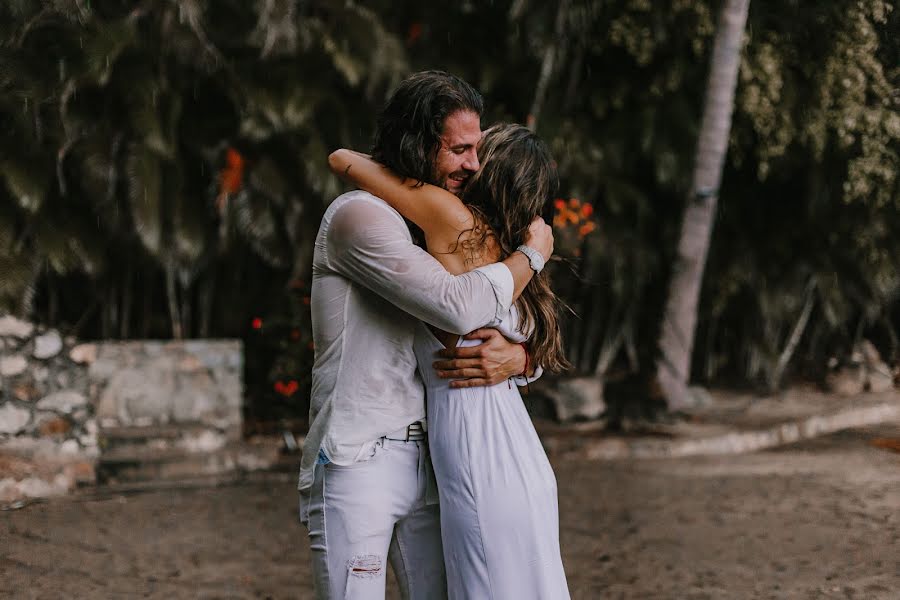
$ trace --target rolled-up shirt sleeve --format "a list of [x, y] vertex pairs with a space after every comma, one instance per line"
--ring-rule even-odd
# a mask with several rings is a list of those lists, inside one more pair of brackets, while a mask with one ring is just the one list
[[333, 215], [326, 237], [324, 249], [329, 267], [352, 281], [369, 289], [420, 320], [451, 333], [464, 334], [479, 328], [498, 324], [510, 308], [514, 284], [511, 272], [503, 263], [496, 263], [456, 276], [447, 272], [441, 264], [425, 251], [413, 244], [407, 228], [399, 214], [378, 199], [360, 199], [345, 202]]

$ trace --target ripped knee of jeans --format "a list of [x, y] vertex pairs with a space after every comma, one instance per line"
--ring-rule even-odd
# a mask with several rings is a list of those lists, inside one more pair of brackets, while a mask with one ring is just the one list
[[348, 572], [351, 577], [364, 578], [376, 578], [380, 576], [383, 568], [383, 562], [381, 556], [370, 554], [368, 555], [358, 555], [351, 558], [348, 562]]

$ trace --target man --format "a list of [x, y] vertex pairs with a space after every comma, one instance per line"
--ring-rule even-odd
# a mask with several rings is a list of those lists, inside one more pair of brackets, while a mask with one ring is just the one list
[[[310, 418], [299, 478], [300, 516], [309, 529], [316, 596], [323, 599], [384, 598], [386, 560], [391, 562], [405, 598], [428, 600], [447, 597], [436, 492], [427, 452], [424, 395], [412, 347], [417, 318], [441, 329], [460, 334], [497, 323], [508, 310], [515, 290], [521, 291], [533, 275], [529, 258], [518, 252], [504, 261], [454, 277], [415, 243], [402, 217], [383, 201], [361, 190], [339, 196], [325, 212], [316, 241], [313, 263], [312, 312], [316, 350]], [[423, 72], [406, 79], [393, 94], [379, 118], [372, 155], [401, 175], [458, 193], [479, 166], [476, 150], [481, 134], [482, 98], [470, 85], [444, 72]], [[456, 386], [493, 384], [522, 373], [526, 364], [524, 350], [490, 329], [476, 333], [486, 342], [438, 365], [446, 377], [465, 377]], [[552, 251], [552, 233], [542, 220], [532, 224], [526, 243], [548, 259]]]

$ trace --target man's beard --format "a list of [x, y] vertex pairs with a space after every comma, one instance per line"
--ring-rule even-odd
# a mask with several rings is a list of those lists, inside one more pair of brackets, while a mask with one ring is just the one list
[[[439, 186], [453, 194], [459, 196], [461, 196], [464, 189], [471, 175], [463, 171], [459, 171], [447, 175], [441, 182]], [[463, 175], [463, 179], [457, 180], [452, 179], [454, 176], [458, 176]], [[458, 185], [455, 188], [451, 187], [451, 182]]]
[[437, 167], [435, 166], [432, 171], [430, 181], [425, 182], [449, 191], [448, 186], [449, 176], [442, 178], [437, 171]]

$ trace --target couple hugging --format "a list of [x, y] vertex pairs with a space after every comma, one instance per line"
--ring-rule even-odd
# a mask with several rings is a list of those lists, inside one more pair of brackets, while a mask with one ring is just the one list
[[[556, 372], [568, 366], [561, 350], [557, 300], [542, 269], [554, 249], [551, 230], [543, 219], [556, 187], [556, 168], [544, 143], [524, 126], [503, 123], [481, 132], [482, 97], [470, 84], [444, 72], [417, 73], [401, 83], [380, 114], [371, 157], [342, 149], [329, 156], [332, 170], [361, 189], [338, 196], [325, 213], [315, 242], [311, 307], [315, 349], [310, 419], [299, 475], [300, 519], [308, 528], [317, 598], [331, 600], [384, 598], [387, 563], [391, 563], [404, 598], [415, 600], [458, 599], [486, 600], [565, 599], [569, 597], [559, 547], [556, 479], [516, 388], [540, 376], [542, 368]], [[407, 221], [420, 230], [427, 252], [415, 244]]]

